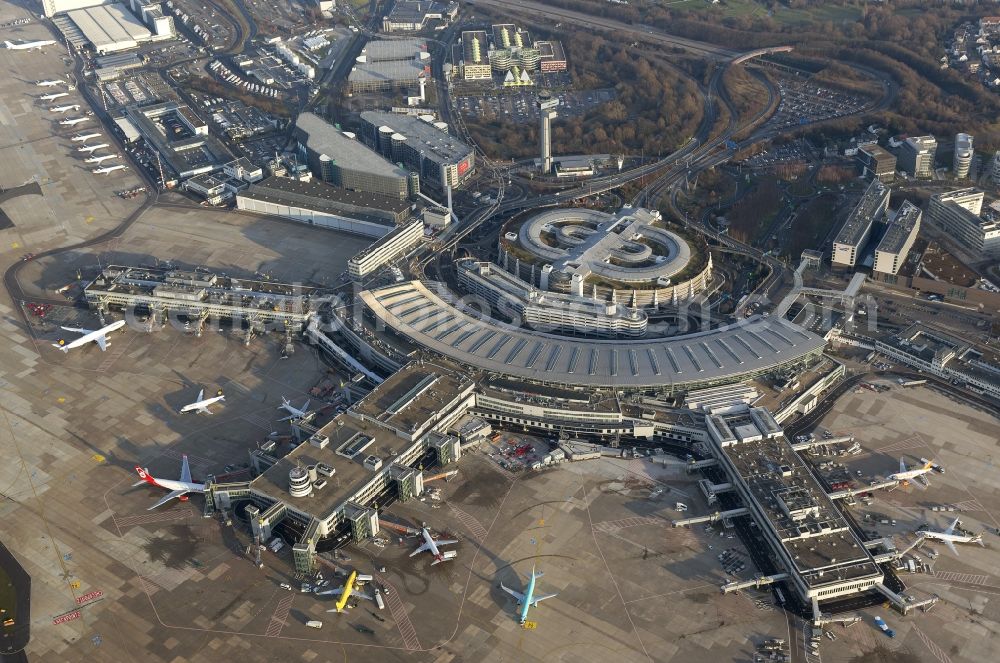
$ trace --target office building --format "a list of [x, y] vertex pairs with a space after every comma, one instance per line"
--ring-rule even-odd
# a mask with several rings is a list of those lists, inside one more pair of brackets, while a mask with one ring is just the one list
[[223, 166], [223, 173], [227, 176], [231, 178], [249, 183], [254, 183], [262, 180], [264, 176], [262, 168], [253, 164], [245, 157], [239, 157], [239, 158]]
[[298, 142], [299, 155], [304, 157], [312, 171], [320, 180], [349, 190], [405, 199], [419, 191], [419, 175], [388, 161], [356, 139], [353, 134], [344, 132], [312, 113], [303, 113], [298, 116], [293, 135]]
[[933, 175], [935, 155], [937, 146], [936, 139], [932, 136], [908, 137], [902, 147], [901, 153], [900, 168], [916, 178], [928, 178]]
[[1000, 187], [1000, 149], [995, 154], [991, 166], [991, 178], [994, 185]]
[[859, 146], [856, 158], [861, 169], [862, 175], [866, 177], [873, 177], [884, 183], [890, 182], [894, 179], [896, 166], [896, 157], [876, 144]]
[[932, 195], [928, 205], [928, 219], [947, 234], [949, 238], [959, 243], [976, 259], [1000, 258], [1000, 222], [980, 217], [985, 193], [972, 187], [949, 192]]
[[561, 41], [536, 41], [535, 46], [539, 53], [539, 60], [540, 70], [545, 73], [565, 71], [567, 68], [567, 60]]
[[890, 275], [896, 275], [904, 263], [913, 244], [919, 232], [922, 212], [919, 208], [909, 201], [905, 201], [889, 223], [885, 234], [877, 246], [875, 253], [874, 271]]
[[890, 189], [878, 179], [874, 179], [851, 212], [835, 238], [832, 247], [832, 266], [842, 268], [851, 268], [855, 267], [863, 249], [869, 240], [874, 222], [882, 218], [889, 206]]
[[226, 186], [226, 180], [213, 174], [208, 173], [192, 177], [183, 183], [184, 189], [199, 196], [204, 199], [207, 204], [212, 205], [218, 205], [231, 198], [233, 194], [231, 190]]
[[488, 59], [493, 70], [504, 74], [515, 68], [519, 70], [533, 71], [539, 68], [540, 54], [537, 48], [533, 47], [529, 33], [521, 28], [511, 24], [492, 25], [493, 46], [488, 53]]
[[357, 234], [368, 237], [381, 238], [409, 217], [410, 205], [408, 201], [393, 197], [348, 190], [317, 181], [304, 181], [283, 177], [272, 176], [251, 186], [237, 195], [237, 209], [286, 218], [315, 226]]
[[472, 148], [449, 133], [445, 123], [434, 123], [422, 117], [377, 111], [366, 111], [361, 113], [363, 132], [369, 142], [393, 163], [401, 163], [419, 174], [421, 182], [442, 191], [447, 187], [459, 187], [475, 173], [475, 154]]
[[388, 264], [397, 257], [404, 254], [421, 240], [423, 236], [423, 224], [418, 218], [397, 226], [374, 243], [351, 258], [348, 263], [348, 271], [351, 278], [355, 280], [360, 280], [384, 266]]
[[462, 78], [467, 81], [492, 80], [492, 71], [488, 56], [489, 41], [487, 33], [483, 30], [463, 31], [461, 37], [462, 65]]
[[459, 285], [468, 292], [482, 297], [503, 314], [521, 321], [525, 326], [538, 331], [553, 331], [561, 334], [610, 337], [640, 337], [646, 333], [648, 316], [644, 311], [630, 308], [611, 302], [567, 294], [541, 290], [489, 262], [481, 262], [468, 258], [455, 263]]
[[171, 101], [145, 106], [132, 105], [127, 107], [125, 113], [131, 124], [160, 155], [162, 165], [181, 179], [215, 171], [233, 160], [233, 156], [222, 142], [209, 134], [207, 123], [185, 104]]
[[973, 138], [970, 134], [960, 133], [955, 136], [955, 144], [953, 166], [955, 179], [968, 178], [974, 154]]

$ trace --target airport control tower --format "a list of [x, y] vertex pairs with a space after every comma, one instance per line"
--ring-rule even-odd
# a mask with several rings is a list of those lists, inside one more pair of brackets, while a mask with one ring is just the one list
[[540, 137], [541, 157], [540, 164], [542, 173], [547, 174], [551, 172], [552, 166], [551, 141], [551, 121], [557, 117], [556, 107], [558, 106], [559, 102], [558, 98], [554, 98], [547, 92], [542, 91], [538, 96], [537, 101], [540, 117]]

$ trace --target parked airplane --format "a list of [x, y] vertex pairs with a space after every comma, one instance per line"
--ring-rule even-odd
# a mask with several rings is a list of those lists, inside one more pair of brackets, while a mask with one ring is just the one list
[[9, 41], [4, 41], [4, 46], [10, 50], [32, 50], [36, 49], [40, 50], [44, 47], [56, 44], [55, 40], [40, 40], [38, 41], [26, 42], [19, 44], [15, 44]]
[[101, 144], [93, 145], [85, 145], [77, 149], [78, 152], [84, 152], [91, 153], [98, 149], [110, 147], [105, 143]]
[[501, 588], [516, 599], [521, 607], [519, 618], [520, 624], [524, 625], [527, 620], [528, 612], [530, 607], [537, 607], [538, 603], [544, 600], [557, 596], [557, 594], [550, 594], [534, 597], [535, 584], [536, 580], [544, 575], [540, 572], [536, 573], [533, 565], [526, 592], [523, 594], [507, 587], [501, 583]]
[[187, 455], [182, 455], [182, 464], [180, 481], [156, 478], [150, 475], [147, 470], [139, 466], [134, 467], [141, 481], [134, 483], [133, 487], [149, 484], [172, 491], [146, 510], [152, 510], [176, 498], [182, 501], [187, 501], [187, 493], [193, 492], [204, 493], [204, 484], [193, 483]]
[[70, 126], [74, 126], [82, 122], [89, 120], [89, 117], [80, 117], [78, 118], [74, 118], [63, 120], [58, 123], [61, 125]]
[[52, 107], [49, 109], [51, 112], [62, 113], [72, 110], [78, 111], [81, 107], [78, 105], [69, 105], [63, 106]]
[[932, 461], [925, 462], [923, 466], [911, 469], [907, 469], [904, 458], [900, 458], [900, 468], [899, 472], [889, 475], [888, 479], [902, 482], [905, 485], [909, 485], [911, 479], [919, 478], [922, 483], [917, 483], [918, 487], [922, 488], [929, 484], [925, 475], [931, 472], [934, 465]]
[[80, 328], [60, 327], [64, 330], [84, 334], [81, 337], [71, 342], [67, 343], [61, 338], [58, 343], [52, 345], [65, 353], [71, 349], [83, 346], [90, 342], [96, 342], [104, 352], [110, 343], [107, 337], [109, 333], [123, 327], [126, 323], [124, 320], [120, 320], [95, 331]]
[[361, 586], [357, 583], [358, 577], [357, 571], [352, 571], [342, 587], [316, 592], [316, 596], [340, 596], [333, 609], [327, 610], [327, 612], [343, 613], [351, 596], [355, 596], [369, 600], [374, 602], [374, 597], [361, 590]]
[[457, 557], [457, 551], [440, 551], [438, 546], [449, 545], [459, 542], [456, 540], [448, 540], [434, 539], [425, 525], [421, 529], [421, 533], [424, 543], [410, 554], [409, 557], [413, 557], [419, 553], [429, 551], [435, 559], [430, 565], [435, 565], [441, 562], [453, 560]]
[[125, 169], [129, 168], [127, 166], [122, 164], [116, 165], [94, 169], [91, 172], [95, 174], [109, 174], [116, 171]]
[[36, 82], [36, 86], [41, 87], [53, 87], [59, 85], [66, 85], [66, 81], [56, 79], [54, 80], [41, 80]]
[[98, 132], [86, 134], [79, 134], [71, 139], [72, 141], [77, 142], [84, 142], [92, 138], [96, 138], [101, 136], [102, 134]]
[[295, 408], [288, 399], [282, 397], [282, 404], [276, 409], [283, 409], [290, 413], [290, 415], [278, 420], [280, 421], [284, 421], [296, 418], [304, 418], [308, 413], [308, 407], [311, 400], [307, 399], [301, 408]]
[[91, 163], [99, 165], [104, 161], [110, 159], [114, 159], [118, 157], [118, 155], [103, 155], [97, 156], [90, 157], [84, 160], [85, 163]]
[[203, 414], [212, 414], [208, 406], [218, 402], [224, 401], [225, 397], [220, 390], [216, 396], [206, 399], [204, 397], [204, 389], [201, 389], [195, 402], [189, 404], [184, 406], [180, 409], [180, 413], [184, 413], [192, 411], [197, 411]]
[[66, 96], [70, 96], [68, 92], [57, 92], [39, 96], [39, 100], [46, 101], [52, 101]]
[[966, 534], [956, 534], [955, 531], [960, 522], [957, 517], [943, 532], [939, 532], [930, 530], [924, 530], [919, 533], [924, 539], [929, 539], [943, 542], [957, 557], [958, 553], [954, 543], [977, 543], [984, 547], [981, 533], [976, 535]]

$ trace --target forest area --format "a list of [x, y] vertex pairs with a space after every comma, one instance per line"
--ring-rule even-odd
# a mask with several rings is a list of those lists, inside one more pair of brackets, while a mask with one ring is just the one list
[[956, 3], [944, 0], [896, 0], [877, 4], [860, 0], [723, 0], [717, 5], [693, 3], [667, 5], [649, 0], [635, 0], [624, 6], [596, 0], [548, 0], [551, 4], [638, 25], [651, 25], [673, 34], [742, 50], [779, 45], [794, 45], [793, 61], [799, 58], [858, 65], [883, 72], [894, 80], [900, 91], [889, 108], [866, 118], [845, 119], [836, 124], [848, 132], [862, 121], [879, 121], [895, 133], [925, 132], [947, 134], [965, 130], [977, 136], [977, 148], [1000, 149], [1000, 96], [969, 80], [956, 70], [940, 68], [939, 61], [949, 34], [962, 22], [974, 22], [978, 17], [998, 13], [995, 2]]
[[[560, 117], [553, 123], [553, 151], [557, 154], [605, 153], [655, 156], [670, 152], [695, 133], [703, 117], [702, 101], [696, 84], [672, 65], [597, 36], [579, 32], [562, 35], [568, 55], [574, 90], [615, 89], [615, 99], [590, 110], [582, 116]], [[466, 117], [467, 128], [487, 153], [498, 158], [520, 158], [535, 155], [537, 151], [538, 130], [534, 123], [518, 124], [499, 118], [489, 119]]]

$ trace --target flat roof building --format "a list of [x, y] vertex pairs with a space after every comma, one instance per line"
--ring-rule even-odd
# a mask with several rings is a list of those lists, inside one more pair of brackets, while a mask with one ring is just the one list
[[931, 196], [928, 206], [928, 220], [946, 232], [951, 239], [959, 243], [977, 259], [1000, 258], [1000, 222], [980, 217], [985, 193], [981, 190], [970, 187], [949, 192], [935, 194]]
[[283, 177], [270, 177], [251, 186], [237, 195], [237, 209], [278, 216], [325, 228], [343, 231], [370, 237], [380, 238], [393, 231], [397, 224], [405, 222], [410, 213], [410, 205], [407, 201], [387, 196], [347, 190], [317, 181], [304, 181]]
[[897, 275], [919, 233], [922, 212], [918, 207], [909, 201], [905, 201], [889, 223], [885, 234], [877, 246], [875, 253], [874, 271], [892, 275]]
[[234, 159], [225, 145], [213, 136], [209, 135], [207, 123], [185, 104], [171, 101], [145, 106], [130, 105], [126, 109], [126, 116], [144, 137], [159, 153], [166, 165], [181, 179], [215, 171]]
[[475, 170], [475, 153], [471, 147], [449, 133], [447, 125], [432, 123], [420, 117], [377, 111], [363, 111], [361, 115], [364, 136], [386, 157], [396, 163], [402, 163], [420, 175], [421, 181], [442, 190], [447, 186], [459, 187], [472, 176]]
[[459, 8], [457, 2], [443, 2], [428, 0], [397, 0], [394, 5], [392, 11], [383, 18], [382, 28], [384, 32], [412, 32], [422, 30], [433, 20], [448, 22], [455, 20], [458, 14]]
[[882, 218], [888, 208], [891, 189], [875, 178], [869, 185], [856, 206], [852, 210], [833, 241], [831, 261], [834, 267], [852, 268], [856, 265], [861, 251], [869, 240], [874, 223]]
[[394, 60], [355, 64], [347, 78], [352, 92], [364, 92], [402, 88], [413, 88], [419, 86], [420, 82], [430, 79], [430, 65], [418, 60], [398, 61]]
[[484, 80], [492, 80], [492, 71], [489, 59], [489, 40], [486, 31], [482, 30], [463, 31], [461, 37], [461, 52], [462, 78], [467, 81]]
[[142, 43], [152, 40], [152, 33], [143, 25], [141, 21], [119, 4], [108, 4], [73, 10], [68, 13], [69, 18], [73, 21], [98, 54], [103, 54], [136, 48]]
[[897, 160], [895, 156], [876, 144], [859, 146], [856, 158], [862, 171], [862, 175], [866, 177], [873, 177], [884, 183], [890, 182], [894, 179]]
[[567, 59], [561, 41], [554, 41], [539, 41], [535, 42], [535, 47], [539, 53], [539, 61], [540, 69], [543, 73], [565, 71], [567, 68]]
[[920, 178], [931, 177], [934, 171], [934, 162], [937, 146], [936, 139], [932, 136], [908, 137], [902, 147], [899, 165], [901, 169], [907, 171], [914, 177]]
[[423, 237], [423, 223], [418, 218], [398, 225], [370, 246], [353, 256], [348, 262], [348, 272], [351, 278], [359, 281], [401, 255], [420, 242]]
[[744, 407], [732, 413], [705, 415], [711, 450], [756, 523], [779, 567], [788, 574], [791, 586], [807, 604], [864, 592], [882, 584], [885, 577], [872, 555], [790, 443], [779, 425], [765, 408]]
[[312, 171], [320, 180], [350, 190], [405, 199], [419, 191], [419, 175], [391, 163], [356, 139], [353, 134], [346, 133], [311, 112], [298, 115], [294, 136], [298, 142], [300, 154], [305, 158]]

